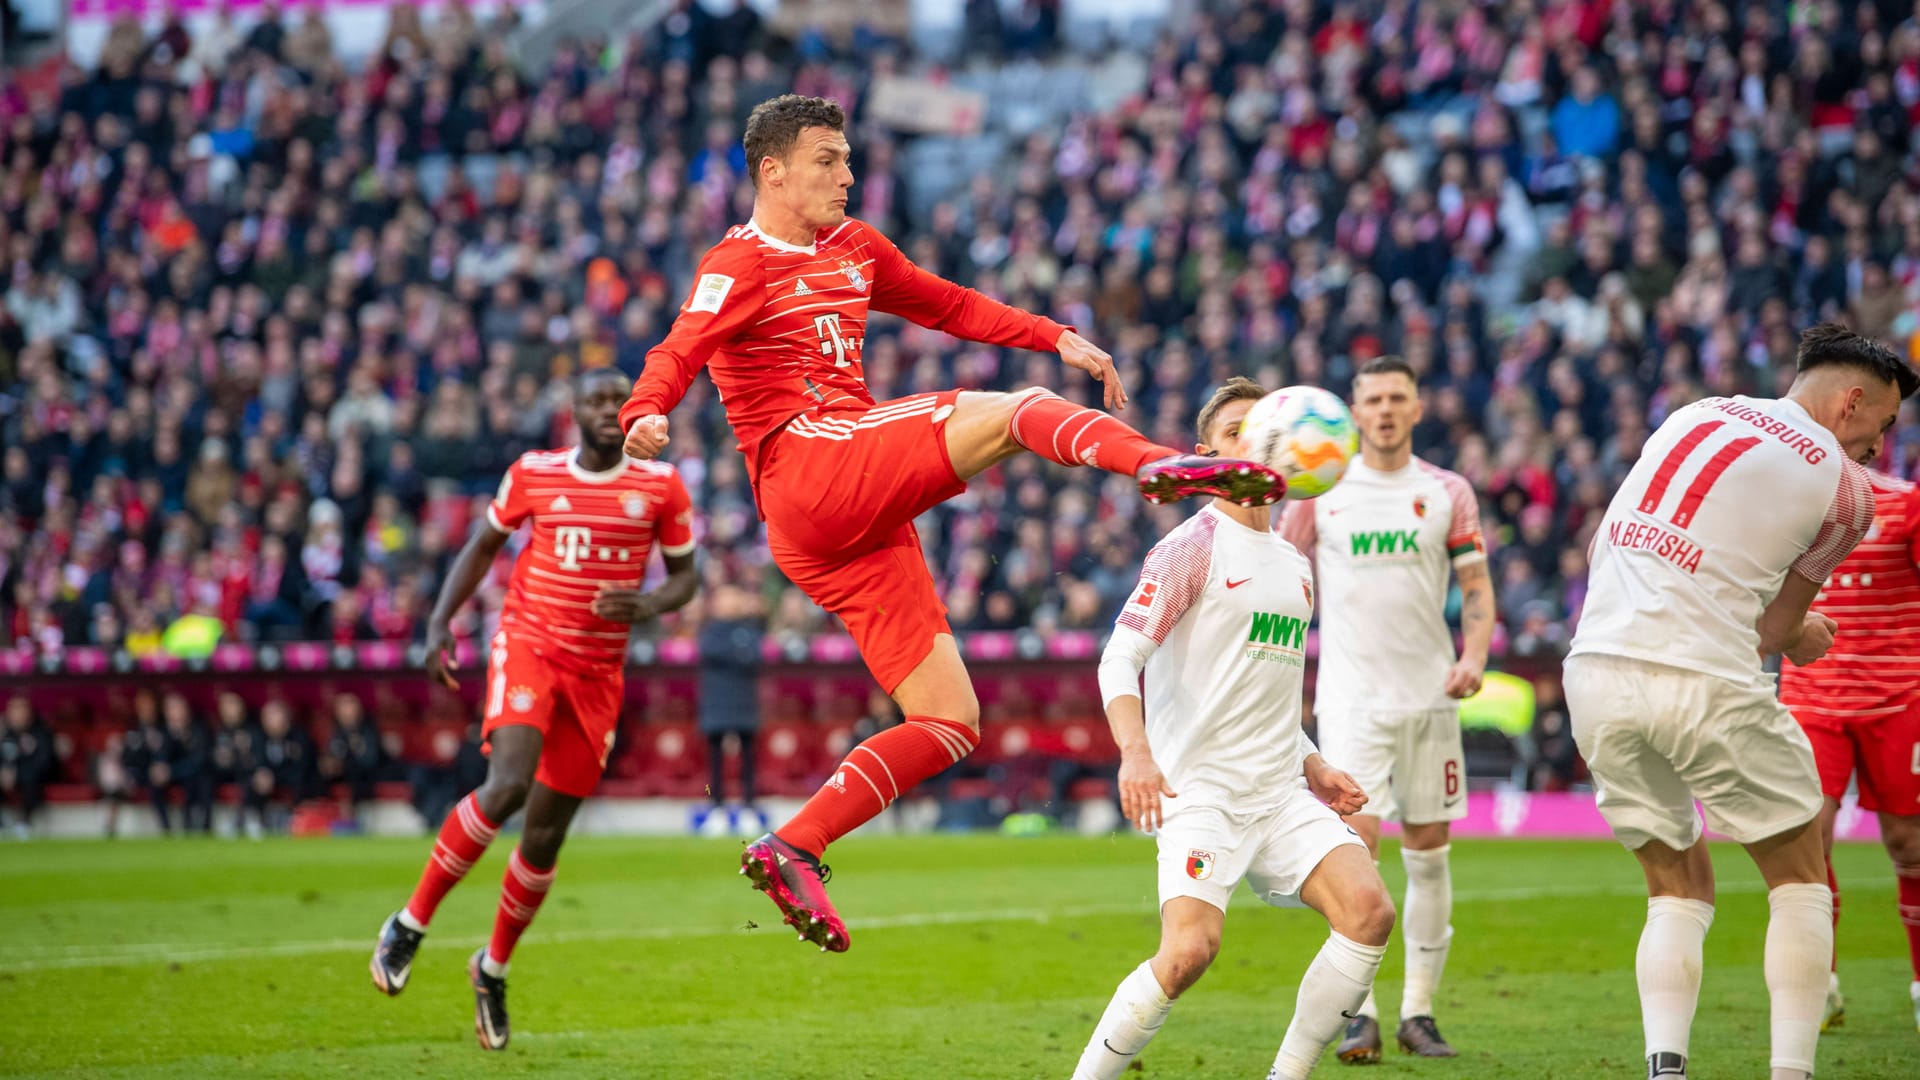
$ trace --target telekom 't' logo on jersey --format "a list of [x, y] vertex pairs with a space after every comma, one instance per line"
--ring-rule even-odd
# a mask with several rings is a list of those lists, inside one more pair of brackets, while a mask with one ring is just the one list
[[820, 340], [820, 352], [822, 356], [833, 356], [836, 367], [849, 366], [857, 360], [861, 347], [861, 338], [844, 334], [838, 313], [828, 313], [814, 317], [814, 327]]
[[563, 570], [576, 571], [581, 569], [580, 560], [588, 551], [591, 545], [591, 529], [583, 526], [561, 526], [555, 529], [555, 553]]

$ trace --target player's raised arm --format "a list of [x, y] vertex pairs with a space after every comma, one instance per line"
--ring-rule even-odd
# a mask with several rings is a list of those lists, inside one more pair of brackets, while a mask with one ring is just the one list
[[658, 455], [668, 442], [666, 415], [681, 401], [694, 378], [717, 349], [756, 323], [764, 305], [765, 285], [757, 263], [747, 259], [723, 256], [717, 249], [701, 261], [692, 290], [664, 340], [647, 354], [644, 368], [619, 416], [622, 430], [628, 433], [624, 451], [633, 458], [650, 459]]
[[871, 241], [875, 260], [875, 277], [872, 308], [972, 341], [1032, 350], [1057, 352], [1064, 362], [1102, 380], [1108, 408], [1123, 409], [1128, 400], [1109, 355], [1070, 328], [1045, 317], [1017, 309], [935, 275], [914, 263], [878, 231], [864, 226]]
[[484, 521], [475, 527], [473, 534], [456, 557], [428, 618], [426, 632], [426, 668], [430, 677], [451, 689], [457, 689], [457, 681], [452, 673], [456, 668], [450, 621], [486, 578], [506, 541], [531, 512], [517, 461], [505, 474], [494, 498], [488, 505]]

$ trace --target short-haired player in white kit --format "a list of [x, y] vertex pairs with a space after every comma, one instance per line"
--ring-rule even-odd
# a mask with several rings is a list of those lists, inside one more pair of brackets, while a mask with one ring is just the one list
[[1711, 397], [1677, 410], [1652, 434], [1601, 522], [1593, 544], [1588, 596], [1563, 674], [1573, 733], [1595, 780], [1600, 812], [1643, 867], [1650, 897], [1636, 962], [1649, 1077], [1683, 1077], [1702, 973], [1702, 946], [1714, 915], [1714, 878], [1695, 801], [1713, 830], [1744, 844], [1771, 892], [1763, 967], [1771, 1001], [1772, 1080], [1812, 1077], [1833, 944], [1831, 904], [1817, 819], [1824, 798], [1811, 746], [1761, 666], [1763, 656], [1783, 653], [1797, 665], [1812, 664], [1831, 646], [1835, 622], [1809, 608], [1823, 582], [1868, 530], [1875, 504], [1863, 462], [1874, 458], [1903, 398], [1920, 386], [1920, 376], [1889, 349], [1831, 323], [1806, 331], [1799, 345], [1796, 377], [1785, 398]]
[[[1270, 511], [1216, 499], [1167, 536], [1146, 555], [1139, 584], [1119, 618], [1098, 670], [1108, 718], [1123, 755], [1118, 782], [1127, 818], [1157, 835], [1162, 932], [1158, 951], [1122, 981], [1077, 1064], [1074, 1080], [1117, 1079], [1159, 1030], [1175, 1000], [1198, 980], [1217, 954], [1229, 898], [1243, 879], [1269, 904], [1309, 906], [1325, 916], [1332, 932], [1300, 981], [1296, 1008], [1270, 1072], [1269, 1080], [1304, 1080], [1371, 986], [1395, 918], [1391, 900], [1362, 843], [1338, 815], [1364, 806], [1367, 797], [1351, 777], [1322, 758], [1300, 728], [1305, 635], [1313, 604], [1310, 568], [1303, 557], [1270, 529]], [[1215, 393], [1199, 414], [1200, 454], [1244, 456], [1239, 425], [1263, 390], [1238, 377]]]
[[[1382, 816], [1402, 823], [1401, 854], [1408, 878], [1400, 925], [1407, 965], [1396, 1038], [1403, 1050], [1424, 1057], [1457, 1056], [1436, 1027], [1433, 1001], [1451, 941], [1450, 822], [1466, 815], [1464, 753], [1457, 701], [1480, 689], [1496, 615], [1475, 493], [1462, 477], [1414, 457], [1411, 435], [1422, 414], [1414, 370], [1398, 357], [1380, 357], [1363, 364], [1353, 379], [1353, 408], [1362, 450], [1337, 487], [1317, 499], [1288, 504], [1280, 531], [1315, 564], [1322, 599], [1315, 704], [1319, 741], [1329, 758], [1350, 771], [1375, 802], [1349, 819], [1377, 858]], [[1338, 1056], [1348, 1064], [1377, 1062], [1382, 1051], [1377, 1005], [1370, 993], [1339, 1044]], [[1461, 589], [1462, 651], [1457, 655], [1445, 612], [1452, 575]]]

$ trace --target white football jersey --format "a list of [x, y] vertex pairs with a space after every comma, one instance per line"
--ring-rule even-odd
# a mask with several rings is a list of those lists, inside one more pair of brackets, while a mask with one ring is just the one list
[[1832, 434], [1792, 400], [1741, 397], [1704, 399], [1677, 411], [1653, 434], [1606, 512], [1594, 541], [1587, 597], [1570, 654], [1606, 654], [1707, 673], [1744, 683], [1763, 678], [1756, 622], [1791, 570], [1815, 582], [1824, 581], [1866, 532], [1873, 519], [1874, 502], [1867, 470], [1846, 458]]
[[1315, 706], [1318, 716], [1350, 711], [1423, 710], [1454, 705], [1444, 691], [1445, 675], [1458, 657], [1445, 614], [1452, 567], [1486, 560], [1476, 496], [1464, 477], [1416, 458], [1398, 471], [1377, 471], [1355, 457], [1339, 484], [1321, 497], [1288, 505], [1281, 533], [1300, 550], [1311, 552], [1322, 595]]
[[1142, 633], [1159, 645], [1144, 665], [1144, 700], [1148, 747], [1178, 798], [1168, 809], [1204, 805], [1245, 813], [1281, 804], [1289, 790], [1304, 787], [1303, 764], [1312, 747], [1301, 728], [1305, 640], [1313, 606], [1311, 568], [1304, 557], [1276, 533], [1245, 527], [1208, 505], [1169, 534], [1146, 555], [1139, 584], [1117, 620], [1117, 626]]

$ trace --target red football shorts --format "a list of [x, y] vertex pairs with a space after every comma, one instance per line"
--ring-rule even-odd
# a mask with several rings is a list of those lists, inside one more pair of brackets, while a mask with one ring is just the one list
[[511, 725], [527, 725], [540, 730], [544, 741], [534, 780], [560, 793], [583, 798], [590, 795], [599, 782], [615, 738], [623, 693], [623, 677], [619, 671], [585, 672], [561, 668], [541, 652], [543, 646], [501, 630], [494, 636], [490, 651], [483, 734], [488, 740], [497, 729]]
[[1801, 714], [1800, 722], [1812, 745], [1824, 795], [1836, 800], [1842, 799], [1851, 777], [1858, 776], [1859, 806], [1865, 810], [1901, 816], [1920, 815], [1920, 696], [1898, 713], [1864, 723], [1842, 723], [1826, 718]]
[[967, 486], [952, 467], [943, 434], [959, 390], [901, 398], [871, 407], [798, 417], [771, 441], [761, 461], [757, 496], [768, 525], [769, 548], [780, 570], [812, 599], [843, 622], [876, 680], [890, 694], [931, 652], [936, 635], [951, 632], [912, 521], [923, 512], [963, 492]]

